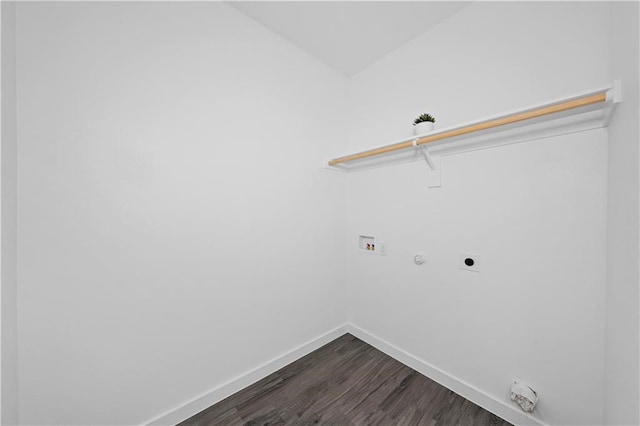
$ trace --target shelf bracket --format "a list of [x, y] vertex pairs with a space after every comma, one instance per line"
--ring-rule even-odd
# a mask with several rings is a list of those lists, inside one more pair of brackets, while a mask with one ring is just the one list
[[606, 92], [606, 102], [608, 106], [604, 111], [605, 117], [604, 115], [603, 127], [608, 127], [614, 112], [619, 103], [623, 100], [621, 79], [615, 80], [611, 89]]
[[428, 187], [441, 187], [442, 155], [432, 155], [428, 148], [425, 146], [420, 146], [419, 149], [421, 150], [425, 160], [429, 168], [428, 173]]

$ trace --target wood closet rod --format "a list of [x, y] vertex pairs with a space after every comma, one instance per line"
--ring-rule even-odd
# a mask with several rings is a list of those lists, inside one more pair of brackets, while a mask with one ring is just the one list
[[606, 91], [573, 100], [524, 112], [512, 114], [504, 117], [451, 130], [429, 136], [423, 136], [416, 140], [410, 140], [385, 146], [330, 160], [328, 163], [331, 166], [352, 161], [366, 158], [399, 150], [410, 148], [416, 145], [421, 145], [445, 139], [485, 130], [551, 114], [557, 113], [606, 101]]

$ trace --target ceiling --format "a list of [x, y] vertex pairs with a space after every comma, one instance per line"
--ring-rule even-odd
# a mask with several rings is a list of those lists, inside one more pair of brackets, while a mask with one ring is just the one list
[[229, 5], [280, 35], [318, 59], [344, 74], [350, 76], [357, 73], [408, 41], [429, 30], [470, 3], [469, 1], [316, 1], [228, 1]]

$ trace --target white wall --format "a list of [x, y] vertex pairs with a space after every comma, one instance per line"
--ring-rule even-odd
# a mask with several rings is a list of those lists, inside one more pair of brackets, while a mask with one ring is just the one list
[[22, 3], [18, 5], [18, 107], [19, 277], [20, 421], [24, 424], [133, 424], [145, 421], [346, 322], [346, 256], [345, 249], [346, 195], [344, 175], [326, 173], [319, 165], [346, 141], [343, 107], [345, 79], [223, 3], [86, 3]]
[[15, 3], [3, 1], [1, 5], [2, 26], [1, 43], [2, 56], [1, 83], [2, 112], [1, 125], [2, 132], [1, 141], [1, 189], [2, 193], [1, 208], [1, 302], [1, 367], [0, 371], [1, 387], [0, 423], [4, 425], [18, 424], [18, 375], [17, 328], [17, 242], [16, 238], [17, 222], [17, 161], [16, 84]]
[[613, 78], [621, 78], [624, 102], [620, 104], [609, 128], [608, 223], [607, 324], [606, 380], [605, 419], [607, 424], [640, 424], [639, 410], [640, 398], [638, 387], [639, 383], [638, 339], [640, 331], [638, 327], [639, 239], [639, 190], [638, 181], [640, 177], [638, 164], [640, 134], [638, 126], [640, 111], [638, 104], [639, 79], [638, 3], [613, 2], [612, 7], [611, 72]]
[[[443, 188], [427, 188], [427, 165], [419, 162], [349, 174], [349, 315], [351, 324], [460, 380], [480, 392], [505, 403], [512, 378], [528, 381], [541, 395], [535, 417], [551, 424], [603, 424], [606, 269], [607, 132], [601, 129], [443, 158]], [[440, 128], [571, 95], [609, 84], [610, 5], [603, 3], [498, 3], [475, 3], [354, 77], [350, 85], [350, 152], [381, 145], [410, 134], [412, 119], [424, 111], [435, 115]], [[374, 233], [387, 243], [388, 257], [358, 254], [356, 238], [361, 233]], [[483, 263], [480, 274], [458, 269], [458, 255], [464, 251], [480, 255]], [[428, 260], [421, 268], [412, 264], [412, 257], [418, 250], [426, 253]], [[501, 408], [498, 401], [489, 408]]]
[[[26, 424], [132, 424], [149, 420], [345, 322], [344, 288], [348, 257], [350, 323], [503, 402], [512, 378], [529, 381], [542, 395], [536, 418], [552, 424], [637, 423], [637, 336], [637, 286], [638, 230], [638, 187], [628, 181], [638, 174], [637, 127], [633, 127], [633, 84], [637, 85], [637, 55], [626, 41], [638, 27], [626, 10], [637, 6], [600, 3], [476, 3], [348, 81], [224, 4], [120, 3], [21, 3], [18, 12], [19, 248], [20, 423]], [[443, 188], [426, 188], [426, 165], [415, 163], [343, 175], [320, 170], [321, 160], [388, 142], [410, 133], [413, 117], [431, 111], [444, 127], [605, 85], [620, 75], [625, 81], [626, 98], [609, 130], [596, 130], [444, 158]], [[15, 201], [11, 145], [5, 145], [5, 37], [6, 25], [3, 19], [2, 274], [3, 423], [7, 423], [6, 398], [7, 327], [6, 284], [12, 260], [4, 254], [17, 219], [6, 211]], [[358, 255], [355, 242], [359, 233], [375, 233], [387, 242], [388, 257]], [[480, 253], [484, 268], [478, 275], [456, 268], [460, 251]], [[410, 262], [416, 250], [427, 253], [428, 264], [418, 268]], [[343, 146], [348, 121], [350, 147]]]

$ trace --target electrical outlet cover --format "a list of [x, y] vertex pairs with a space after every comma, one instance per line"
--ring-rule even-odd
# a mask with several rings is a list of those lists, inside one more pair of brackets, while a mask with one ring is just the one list
[[461, 253], [459, 257], [459, 261], [460, 269], [467, 270], [475, 272], [480, 272], [482, 263], [481, 264], [481, 259], [479, 255], [467, 253]]

